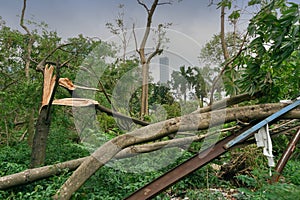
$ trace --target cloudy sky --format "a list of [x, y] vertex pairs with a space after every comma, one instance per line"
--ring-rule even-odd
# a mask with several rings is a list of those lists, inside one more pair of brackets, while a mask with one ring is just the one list
[[[137, 29], [140, 28], [141, 35], [146, 22], [146, 15], [145, 10], [142, 6], [138, 5], [136, 0], [27, 0], [26, 19], [32, 19], [35, 21], [44, 21], [49, 25], [49, 29], [57, 31], [59, 35], [65, 38], [76, 36], [79, 34], [86, 36], [99, 38], [103, 40], [112, 41], [116, 40], [105, 26], [106, 22], [113, 22], [119, 11], [118, 4], [124, 4], [126, 22], [128, 27], [132, 27], [132, 23], [136, 24]], [[184, 0], [179, 2], [175, 0], [172, 5], [163, 5], [158, 7], [153, 18], [153, 26], [158, 26], [156, 24], [172, 22], [172, 25], [168, 31], [167, 36], [170, 40], [167, 51], [165, 51], [165, 56], [175, 57], [169, 60], [171, 65], [199, 65], [198, 58], [201, 47], [215, 34], [219, 33], [220, 29], [220, 12], [216, 6], [208, 6], [211, 0]], [[7, 26], [20, 29], [19, 22], [19, 18], [23, 4], [23, 0], [0, 0], [1, 4], [0, 13]], [[247, 5], [247, 0], [238, 0], [239, 10]], [[247, 23], [247, 16], [246, 14], [240, 22], [240, 27], [244, 27]], [[227, 25], [227, 30], [232, 30], [231, 26]], [[148, 43], [149, 47], [151, 47], [151, 43]], [[150, 0], [144, 2], [151, 2]]]
[[[136, 0], [28, 0], [26, 14], [26, 18], [33, 18], [37, 21], [44, 21], [49, 24], [50, 28], [56, 30], [63, 37], [75, 36], [81, 33], [87, 36], [95, 36], [103, 38], [110, 36], [108, 31], [105, 27], [106, 23], [111, 21], [118, 15], [118, 4], [125, 4], [125, 14], [129, 23], [135, 22], [139, 28], [145, 26], [145, 10], [141, 6], [137, 4]], [[154, 16], [154, 24], [168, 22], [173, 22], [172, 30], [182, 31], [198, 40], [202, 42], [212, 34], [218, 32], [219, 22], [219, 12], [214, 5], [208, 8], [209, 0], [185, 0], [178, 3], [175, 0], [173, 5], [166, 5], [158, 7]], [[22, 0], [0, 0], [1, 4], [0, 11], [0, 16], [11, 26], [18, 27], [19, 19], [18, 15], [20, 15], [22, 7]]]

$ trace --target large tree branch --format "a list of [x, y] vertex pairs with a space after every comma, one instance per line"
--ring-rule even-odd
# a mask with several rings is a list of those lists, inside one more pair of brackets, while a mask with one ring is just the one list
[[158, 42], [157, 42], [155, 50], [149, 55], [147, 61], [145, 62], [149, 63], [151, 62], [149, 61], [153, 60], [151, 59], [157, 55], [160, 55], [161, 54], [163, 50], [161, 48], [160, 50], [162, 40], [161, 36], [162, 38], [161, 33], [162, 26], [161, 23], [158, 27]]
[[[74, 43], [68, 43], [64, 44], [61, 44], [56, 47], [49, 52], [37, 65], [36, 70], [39, 71], [43, 72], [45, 63], [46, 63], [46, 60], [55, 53], [55, 52], [63, 47], [73, 44]], [[68, 59], [66, 65], [69, 62]]]
[[213, 81], [211, 89], [210, 100], [210, 104], [214, 103], [213, 102], [214, 91], [216, 86], [220, 79], [223, 75], [225, 71], [240, 55], [244, 49], [244, 45], [246, 41], [248, 35], [248, 31], [245, 35], [241, 45], [240, 46], [239, 50], [235, 55], [230, 58], [230, 57], [226, 43], [225, 24], [225, 7], [223, 4], [221, 7], [221, 29], [220, 36], [222, 49], [225, 62], [224, 66], [223, 67], [216, 78]]
[[210, 100], [210, 104], [214, 103], [213, 102], [213, 97], [215, 88], [218, 82], [223, 75], [226, 69], [231, 66], [231, 65], [240, 55], [244, 50], [244, 45], [248, 36], [248, 31], [245, 35], [239, 50], [232, 58], [226, 60], [224, 65], [223, 67], [216, 78], [213, 81], [211, 91]]
[[145, 9], [147, 12], [148, 14], [150, 11], [150, 10], [146, 4], [139, 0], [137, 0], [138, 4], [142, 5]]
[[[30, 183], [35, 181], [53, 176], [61, 173], [67, 169], [70, 171], [74, 170], [84, 162], [88, 157], [84, 157], [82, 158], [76, 159], [56, 164], [37, 168], [29, 169], [18, 173], [0, 177], [0, 189], [4, 189], [19, 185]], [[119, 152], [114, 158], [117, 159], [122, 159], [131, 157], [136, 156], [142, 153], [146, 153], [150, 152], [164, 148], [181, 147], [191, 143], [191, 142], [198, 141], [202, 140], [206, 135], [197, 135], [188, 137], [153, 143], [147, 144], [137, 145], [128, 147]]]
[[[76, 159], [52, 165], [50, 165], [38, 168], [30, 169], [14, 174], [4, 176], [0, 178], [0, 189], [6, 189], [15, 186], [29, 183], [52, 176], [60, 174], [66, 170], [73, 171], [89, 157], [84, 157], [82, 158]], [[203, 135], [198, 135], [187, 137], [158, 142], [146, 144], [131, 146], [124, 149], [117, 154], [114, 158], [117, 159], [121, 159], [131, 157], [138, 155], [142, 153], [146, 153], [154, 151], [162, 148], [183, 147], [190, 144], [191, 142], [200, 141], [210, 134], [205, 134]], [[291, 128], [286, 129], [286, 125], [290, 123], [295, 122], [297, 120], [293, 120], [279, 124], [276, 128], [270, 129], [272, 137], [278, 135], [278, 133], [281, 133], [297, 129], [299, 128], [299, 125], [295, 125], [290, 127]], [[236, 146], [236, 148], [245, 146], [251, 144], [256, 140], [250, 139]], [[227, 131], [232, 131], [238, 127], [230, 127], [232, 128], [222, 129], [222, 132]], [[280, 131], [283, 126], [285, 127], [284, 131]]]
[[111, 116], [122, 119], [134, 122], [135, 123], [140, 125], [145, 126], [149, 125], [149, 123], [138, 119], [133, 118], [118, 112], [112, 110], [100, 105], [99, 102], [90, 99], [78, 98], [65, 98], [63, 99], [58, 99], [53, 101], [53, 105], [62, 105], [66, 106], [83, 107], [91, 106], [95, 107], [95, 109], [105, 113]]
[[141, 52], [141, 61], [143, 65], [146, 61], [145, 56], [145, 49], [146, 43], [150, 33], [150, 30], [152, 22], [152, 18], [155, 10], [159, 1], [160, 0], [155, 0], [152, 5], [150, 10], [144, 3], [140, 3], [142, 2], [138, 0], [138, 2], [141, 6], [142, 4], [146, 9], [148, 13], [147, 21], [146, 25], [146, 29], [143, 37], [142, 42], [141, 42], [139, 51]]
[[[91, 100], [93, 107], [94, 105], [96, 109], [109, 115], [112, 116], [123, 119], [127, 120], [132, 121], [137, 124], [144, 126], [149, 125], [149, 123], [148, 122], [133, 118], [115, 111], [107, 108], [99, 104], [98, 102], [94, 101], [92, 102]], [[68, 90], [71, 95], [76, 88], [81, 89], [96, 91], [99, 91], [99, 89], [80, 86], [75, 85], [67, 78], [60, 78], [59, 81], [60, 86], [61, 86]], [[55, 104], [59, 105], [63, 105], [74, 106], [73, 101], [78, 100], [80, 100], [80, 98], [69, 98], [65, 99], [56, 100], [55, 103]], [[105, 91], [103, 86], [99, 80], [99, 84], [101, 84], [102, 90], [107, 98], [107, 100], [111, 103], [107, 93]]]
[[260, 96], [260, 92], [256, 92], [256, 93], [252, 95], [248, 94], [247, 93], [234, 96], [223, 99], [207, 106], [199, 109], [193, 112], [194, 113], [200, 112], [201, 113], [208, 112], [213, 110], [217, 110], [232, 106], [242, 102], [251, 100], [255, 99]]
[[27, 34], [31, 36], [32, 35], [28, 28], [24, 25], [24, 19], [26, 7], [27, 0], [24, 0], [23, 3], [23, 7], [21, 12], [20, 25], [26, 32]]
[[[97, 171], [100, 167], [104, 165], [123, 149], [132, 145], [155, 140], [161, 138], [178, 131], [185, 131], [206, 129], [210, 127], [237, 120], [246, 121], [254, 119], [259, 120], [267, 117], [285, 106], [285, 104], [262, 104], [264, 105], [259, 105], [225, 109], [227, 110], [219, 110], [206, 113], [197, 113], [171, 119], [150, 125], [123, 135], [117, 137], [104, 144], [85, 160], [62, 186], [57, 192], [53, 199], [69, 199], [74, 192], [79, 189], [84, 182]], [[300, 109], [292, 110], [281, 118], [300, 118]]]
[[26, 7], [27, 0], [24, 0], [23, 2], [23, 6], [21, 14], [20, 22], [20, 26], [25, 30], [29, 37], [28, 43], [27, 46], [27, 51], [26, 56], [24, 60], [25, 60], [25, 75], [27, 79], [28, 82], [30, 78], [29, 75], [29, 71], [31, 59], [31, 56], [33, 44], [35, 40], [34, 37], [27, 27], [27, 26], [24, 25], [24, 19]]
[[220, 32], [221, 43], [224, 59], [225, 61], [229, 59], [230, 56], [229, 55], [226, 43], [225, 36], [225, 5], [222, 5], [221, 8], [221, 34]]

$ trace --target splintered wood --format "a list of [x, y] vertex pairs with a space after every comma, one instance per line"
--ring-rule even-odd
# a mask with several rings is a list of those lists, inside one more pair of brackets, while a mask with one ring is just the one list
[[58, 99], [53, 101], [53, 105], [60, 105], [69, 106], [82, 107], [94, 105], [99, 105], [99, 103], [97, 101], [89, 99], [79, 98], [65, 98], [63, 99]]
[[93, 88], [89, 87], [81, 86], [73, 84], [71, 80], [68, 78], [60, 78], [59, 81], [59, 85], [71, 91], [74, 91], [76, 88], [81, 89], [95, 91], [102, 91], [96, 88]]
[[65, 88], [67, 88], [67, 89], [72, 91], [76, 89], [76, 88], [75, 86], [69, 78], [60, 78], [59, 81], [59, 85]]
[[43, 90], [42, 103], [42, 107], [49, 104], [54, 88], [55, 84], [56, 77], [57, 76], [53, 75], [54, 68], [51, 64], [50, 68], [47, 64], [44, 70], [44, 81]]

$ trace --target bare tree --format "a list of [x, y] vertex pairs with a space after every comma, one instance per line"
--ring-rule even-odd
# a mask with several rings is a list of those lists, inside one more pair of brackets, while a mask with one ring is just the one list
[[[154, 0], [151, 6], [148, 6], [144, 1], [138, 0], [137, 0], [138, 4], [144, 7], [147, 13], [147, 19], [145, 31], [141, 42], [139, 48], [138, 48], [136, 35], [134, 31], [134, 35], [136, 47], [136, 50], [139, 56], [141, 65], [142, 65], [142, 83], [141, 102], [140, 118], [143, 119], [145, 115], [148, 115], [148, 101], [149, 85], [148, 87], [149, 81], [149, 66], [152, 59], [157, 55], [161, 54], [163, 50], [162, 49], [161, 47], [162, 43], [162, 33], [163, 25], [161, 24], [158, 25], [158, 38], [156, 46], [154, 51], [152, 52], [147, 56], [147, 54], [145, 50], [146, 44], [150, 34], [152, 23], [153, 16], [156, 9], [159, 5], [171, 4], [171, 1], [163, 2], [159, 2], [159, 0]], [[133, 28], [134, 30], [134, 25]]]
[[27, 79], [28, 82], [30, 77], [29, 71], [31, 60], [31, 56], [32, 48], [33, 44], [35, 41], [34, 37], [27, 27], [26, 25], [25, 27], [24, 20], [25, 12], [26, 8], [27, 0], [24, 0], [23, 2], [23, 6], [21, 14], [20, 22], [20, 26], [25, 30], [29, 38], [27, 46], [27, 51], [24, 59], [25, 63], [25, 75]]
[[118, 36], [121, 41], [122, 45], [122, 51], [123, 49], [122, 55], [122, 59], [124, 62], [126, 58], [126, 54], [128, 43], [129, 43], [132, 36], [132, 33], [128, 31], [128, 29], [125, 24], [125, 18], [124, 20], [125, 13], [124, 6], [125, 5], [121, 4], [119, 6], [120, 11], [119, 11], [117, 16], [115, 20], [115, 24], [114, 24], [110, 22], [106, 23], [106, 27], [110, 30], [111, 33]]
[[[25, 65], [25, 76], [28, 83], [30, 80], [30, 74], [31, 56], [33, 44], [35, 41], [35, 39], [33, 35], [28, 28], [24, 23], [25, 14], [27, 2], [27, 0], [24, 0], [23, 3], [23, 7], [21, 12], [20, 25], [25, 31], [29, 38], [28, 41], [27, 45], [26, 54], [23, 59], [24, 59]], [[27, 127], [28, 137], [27, 141], [29, 146], [32, 146], [34, 134], [34, 126], [33, 128], [34, 120], [34, 109], [32, 109], [32, 110], [28, 112], [28, 125]]]

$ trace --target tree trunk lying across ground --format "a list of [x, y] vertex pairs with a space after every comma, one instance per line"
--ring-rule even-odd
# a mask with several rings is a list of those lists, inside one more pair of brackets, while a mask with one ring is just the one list
[[[11, 187], [25, 184], [29, 183], [52, 176], [60, 174], [66, 170], [71, 171], [75, 170], [83, 161], [89, 157], [84, 157], [64, 162], [38, 168], [30, 169], [14, 174], [5, 176], [0, 178], [0, 189], [6, 189]], [[150, 152], [164, 148], [181, 147], [185, 147], [192, 142], [201, 141], [211, 133], [206, 133], [208, 134], [195, 135], [182, 138], [178, 138], [170, 140], [146, 144], [138, 145], [131, 146], [124, 149], [117, 154], [114, 158], [121, 159], [135, 156], [141, 153], [145, 153]], [[278, 134], [278, 131], [273, 131], [281, 128], [281, 126], [285, 126], [289, 123], [294, 120], [269, 130], [273, 132], [272, 137]], [[243, 144], [236, 146], [236, 148], [251, 144], [255, 142], [253, 139], [249, 141], [245, 141]], [[238, 129], [238, 126], [224, 129], [220, 130], [224, 132], [233, 130]], [[294, 130], [299, 128], [299, 126], [292, 127], [284, 130], [283, 132]]]
[[[61, 163], [32, 169], [28, 169], [22, 172], [2, 177], [0, 177], [0, 189], [4, 189], [19, 185], [30, 183], [34, 181], [46, 178], [62, 173], [62, 171], [67, 170], [72, 171], [76, 169], [79, 165], [85, 161], [88, 157], [81, 158], [72, 160]], [[148, 144], [137, 145], [128, 147], [119, 152], [114, 158], [119, 159], [135, 156], [141, 153], [145, 153], [153, 151], [160, 149], [164, 147], [168, 148], [175, 147], [180, 147], [190, 143], [194, 141], [199, 141], [208, 135], [198, 135], [182, 138], [175, 139]]]
[[[95, 173], [98, 169], [109, 161], [119, 152], [123, 149], [132, 145], [155, 140], [161, 138], [178, 131], [189, 131], [206, 129], [218, 125], [237, 120], [244, 121], [257, 120], [265, 118], [287, 105], [284, 104], [261, 104], [259, 105], [249, 106], [232, 108], [208, 112], [206, 113], [194, 113], [180, 117], [173, 118], [168, 120], [149, 125], [147, 126], [123, 135], [117, 137], [105, 143], [86, 159], [84, 161], [62, 186], [57, 192], [53, 198], [56, 199], [70, 199], [71, 195], [80, 188], [85, 181]], [[296, 119], [300, 119], [300, 109], [292, 110], [281, 118]]]

